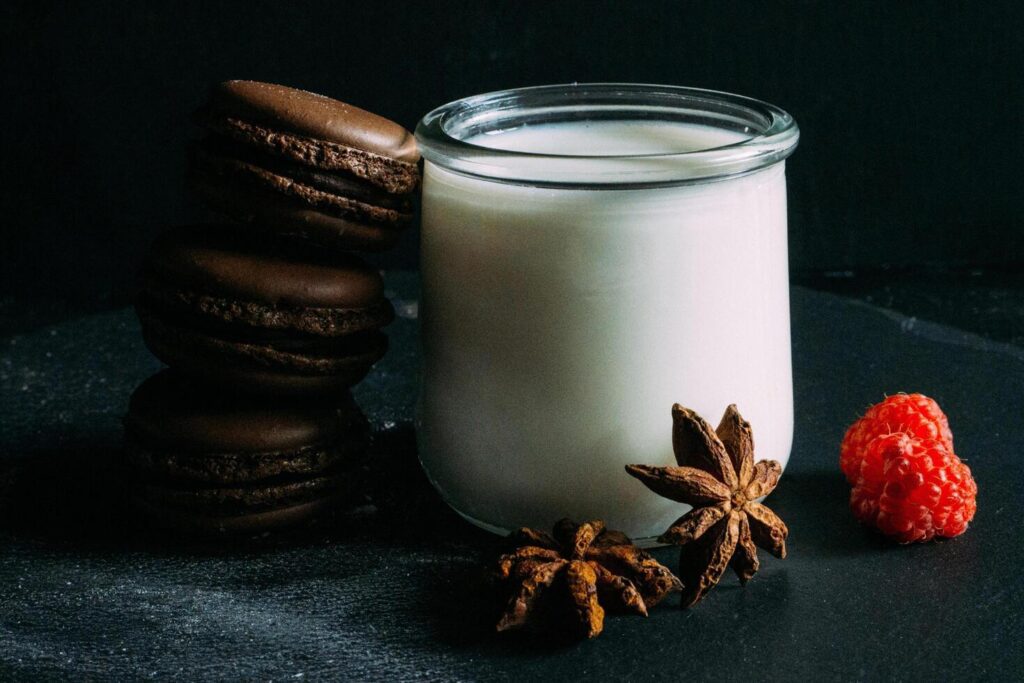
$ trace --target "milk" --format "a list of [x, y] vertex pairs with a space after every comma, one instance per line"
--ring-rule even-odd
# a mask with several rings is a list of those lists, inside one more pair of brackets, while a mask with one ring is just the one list
[[[692, 185], [638, 189], [567, 189], [515, 184], [456, 174], [427, 160], [424, 171], [422, 223], [422, 383], [417, 428], [422, 465], [446, 501], [469, 521], [498, 532], [525, 526], [548, 528], [559, 518], [600, 519], [638, 539], [658, 536], [687, 508], [657, 496], [623, 471], [626, 464], [673, 465], [670, 409], [674, 402], [694, 409], [715, 426], [730, 402], [753, 424], [756, 457], [788, 461], [793, 429], [785, 176], [782, 162], [747, 175]], [[534, 125], [475, 137], [468, 142], [496, 149], [563, 155], [635, 155], [693, 151], [742, 142], [744, 134], [689, 124], [612, 121]], [[647, 161], [622, 160], [623, 178]], [[503, 163], [543, 164], [543, 160], [528, 157]], [[676, 157], [663, 163], [695, 163]]]

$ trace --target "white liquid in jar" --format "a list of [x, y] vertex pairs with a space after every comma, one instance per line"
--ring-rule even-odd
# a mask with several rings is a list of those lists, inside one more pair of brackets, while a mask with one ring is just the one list
[[[745, 176], [699, 184], [641, 189], [560, 189], [506, 183], [455, 174], [428, 161], [425, 165], [422, 219], [422, 301], [423, 381], [418, 418], [420, 458], [433, 483], [460, 515], [495, 531], [525, 526], [548, 529], [558, 518], [600, 519], [636, 538], [656, 537], [686, 510], [682, 505], [659, 497], [624, 472], [625, 464], [673, 465], [670, 407], [677, 402], [700, 412], [714, 427], [730, 402], [753, 424], [756, 456], [787, 462], [792, 439], [793, 413], [788, 290], [786, 191], [783, 162]], [[686, 124], [612, 121], [530, 126], [472, 139], [471, 143], [500, 149], [574, 155], [656, 154], [706, 149], [743, 141], [740, 133]], [[633, 161], [623, 160], [623, 174], [631, 172]]]

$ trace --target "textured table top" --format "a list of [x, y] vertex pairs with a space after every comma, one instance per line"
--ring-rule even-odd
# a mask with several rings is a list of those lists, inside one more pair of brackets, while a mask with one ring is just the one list
[[[770, 504], [790, 525], [790, 557], [783, 562], [762, 553], [762, 572], [744, 589], [730, 573], [706, 601], [686, 612], [668, 600], [648, 617], [610, 617], [599, 639], [568, 646], [493, 634], [494, 605], [482, 576], [496, 549], [495, 539], [459, 520], [428, 489], [414, 464], [410, 418], [415, 392], [415, 277], [399, 273], [388, 278], [401, 318], [391, 327], [392, 351], [355, 393], [378, 431], [380, 509], [368, 505], [318, 533], [229, 545], [171, 543], [142, 534], [120, 513], [117, 472], [110, 462], [120, 443], [120, 422], [131, 388], [159, 367], [143, 347], [129, 310], [88, 316], [0, 341], [0, 678], [44, 677], [234, 679], [654, 679], [695, 680], [1021, 679], [1024, 673], [1024, 582], [1016, 572], [1024, 563], [1018, 523], [1024, 513], [1024, 421], [1019, 417], [1024, 386], [1024, 349], [800, 287], [792, 290], [797, 423], [791, 462]], [[971, 465], [979, 484], [979, 510], [970, 530], [959, 539], [909, 547], [891, 546], [860, 527], [846, 509], [847, 487], [835, 461], [843, 431], [865, 406], [901, 389], [935, 396], [950, 416], [958, 452]], [[659, 549], [656, 557], [674, 567], [675, 550]]]

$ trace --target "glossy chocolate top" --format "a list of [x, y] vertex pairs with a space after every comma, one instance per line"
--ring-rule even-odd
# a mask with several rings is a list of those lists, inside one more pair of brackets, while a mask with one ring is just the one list
[[252, 398], [222, 395], [183, 379], [172, 371], [165, 370], [151, 377], [138, 387], [132, 395], [125, 424], [132, 436], [153, 449], [178, 448], [189, 451], [210, 453], [291, 452], [307, 447], [328, 444], [338, 439], [345, 426], [352, 423], [356, 409], [350, 399], [335, 407], [334, 402], [298, 403], [280, 399], [264, 401]]
[[159, 237], [154, 243], [145, 266], [146, 279], [159, 281], [164, 286], [222, 298], [280, 306], [355, 309], [378, 305], [384, 300], [382, 276], [365, 262], [352, 254], [339, 254], [319, 263], [297, 260], [284, 255], [252, 250], [232, 228], [204, 225], [172, 229]]
[[419, 156], [414, 136], [397, 123], [349, 104], [317, 94], [284, 86], [252, 81], [233, 80], [220, 83], [211, 89], [209, 107], [211, 113], [238, 118], [293, 133], [339, 144], [410, 163], [417, 163]]

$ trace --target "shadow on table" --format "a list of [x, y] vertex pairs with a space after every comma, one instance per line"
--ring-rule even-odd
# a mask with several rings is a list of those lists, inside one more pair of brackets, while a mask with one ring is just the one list
[[892, 551], [900, 548], [858, 522], [849, 509], [850, 486], [838, 468], [833, 471], [795, 472], [787, 470], [777, 489], [766, 502], [790, 527], [789, 547], [791, 555], [812, 555], [828, 558], [846, 557], [882, 551]]
[[359, 492], [347, 506], [306, 527], [248, 536], [194, 536], [151, 527], [125, 504], [131, 484], [121, 464], [122, 445], [119, 441], [81, 440], [53, 435], [53, 446], [42, 447], [25, 454], [8, 454], [8, 459], [0, 462], [0, 533], [82, 550], [140, 550], [169, 555], [214, 555], [261, 552], [316, 543], [369, 541], [406, 547], [445, 544], [472, 545], [487, 549], [496, 539], [459, 518], [436, 494], [419, 467], [411, 425], [400, 425], [390, 431], [378, 433], [367, 465], [357, 475], [360, 479]]
[[[13, 462], [0, 463], [0, 534], [27, 539], [78, 552], [139, 552], [168, 557], [254, 555], [289, 548], [327, 544], [370, 545], [401, 557], [404, 552], [430, 550], [460, 559], [443, 565], [422, 587], [422, 596], [409, 606], [410, 617], [424, 625], [436, 639], [452, 647], [511, 657], [562, 650], [574, 642], [526, 633], [496, 637], [494, 628], [501, 605], [487, 575], [502, 546], [502, 540], [470, 525], [447, 507], [430, 485], [417, 462], [411, 424], [377, 434], [366, 477], [365, 503], [312, 527], [254, 537], [201, 539], [174, 536], [143, 526], [124, 503], [128, 483], [119, 464], [121, 447], [118, 442], [69, 440], [54, 436], [54, 447], [41, 448]], [[860, 527], [847, 510], [848, 487], [839, 472], [788, 473], [768, 504], [791, 524], [791, 558], [853, 556], [892, 548], [884, 540]], [[658, 551], [659, 560], [671, 562], [675, 550]]]
[[433, 638], [453, 648], [469, 650], [482, 656], [492, 655], [517, 657], [556, 652], [577, 646], [580, 641], [567, 631], [565, 636], [527, 631], [497, 633], [496, 627], [503, 605], [499, 591], [492, 585], [487, 562], [494, 559], [495, 554], [482, 557], [480, 566], [454, 566], [435, 576], [425, 591], [424, 601], [418, 606], [418, 617], [431, 630]]
[[54, 437], [56, 445], [35, 450], [23, 455], [11, 456], [0, 464], [0, 533], [49, 541], [56, 544], [99, 549], [123, 545], [126, 534], [126, 516], [122, 505], [123, 480], [120, 468], [115, 465], [119, 444], [101, 441], [67, 441]]

